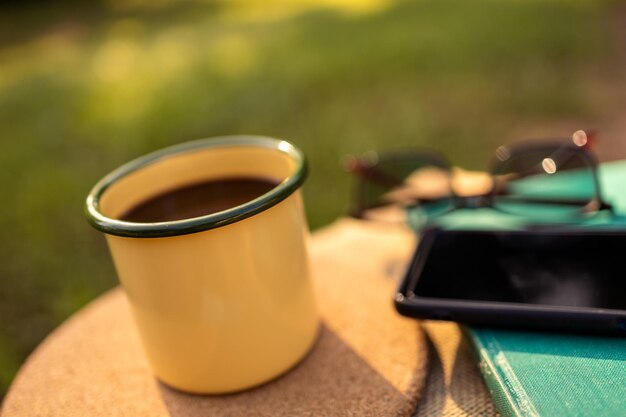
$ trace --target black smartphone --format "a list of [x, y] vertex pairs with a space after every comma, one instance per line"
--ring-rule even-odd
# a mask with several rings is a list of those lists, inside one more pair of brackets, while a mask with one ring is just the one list
[[626, 231], [615, 232], [605, 231], [469, 231], [432, 229], [424, 233], [395, 299], [395, 306], [399, 313], [408, 317], [452, 320], [469, 324], [513, 328], [540, 329], [626, 335]]

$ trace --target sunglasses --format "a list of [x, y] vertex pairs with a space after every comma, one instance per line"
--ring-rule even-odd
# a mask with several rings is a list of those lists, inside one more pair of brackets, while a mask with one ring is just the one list
[[598, 163], [590, 148], [590, 141], [582, 130], [569, 139], [521, 143], [501, 146], [496, 151], [488, 173], [473, 173], [454, 168], [442, 154], [428, 149], [410, 149], [379, 153], [370, 151], [358, 157], [350, 155], [346, 160], [346, 168], [356, 179], [350, 211], [352, 217], [385, 220], [397, 217], [397, 213], [420, 209], [424, 217], [431, 218], [457, 209], [474, 208], [488, 208], [523, 217], [530, 223], [558, 223], [580, 221], [601, 211], [613, 211], [611, 205], [602, 200], [597, 171]]

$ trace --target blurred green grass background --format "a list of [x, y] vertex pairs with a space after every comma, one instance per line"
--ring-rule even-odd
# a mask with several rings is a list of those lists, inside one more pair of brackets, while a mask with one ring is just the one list
[[117, 282], [103, 238], [88, 226], [82, 213], [85, 195], [99, 178], [122, 163], [150, 151], [187, 140], [224, 134], [251, 133], [290, 139], [307, 153], [312, 172], [304, 190], [311, 228], [327, 224], [343, 213], [349, 199], [349, 180], [338, 163], [343, 154], [404, 146], [432, 146], [446, 153], [457, 164], [471, 168], [485, 167], [495, 146], [509, 139], [521, 139], [527, 126], [538, 126], [560, 120], [599, 121], [604, 110], [597, 91], [610, 90], [615, 52], [610, 22], [615, 3], [586, 0], [426, 0], [188, 1], [111, 0], [93, 4], [37, 2], [27, 6], [7, 5], [0, 7], [0, 121], [2, 144], [0, 155], [0, 231], [0, 397], [26, 356], [52, 329], [79, 308]]

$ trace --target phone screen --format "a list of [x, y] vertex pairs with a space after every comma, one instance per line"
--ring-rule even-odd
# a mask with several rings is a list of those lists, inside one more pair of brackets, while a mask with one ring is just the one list
[[626, 310], [626, 234], [517, 232], [436, 231], [433, 239], [429, 240], [428, 252], [418, 277], [414, 282], [412, 292], [419, 297], [522, 303], [555, 306], [584, 307]]

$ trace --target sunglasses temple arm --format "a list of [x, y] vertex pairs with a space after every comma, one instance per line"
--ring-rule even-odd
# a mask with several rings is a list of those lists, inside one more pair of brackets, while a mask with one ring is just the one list
[[376, 166], [366, 167], [360, 165], [351, 169], [349, 172], [354, 175], [358, 176], [364, 180], [368, 180], [379, 185], [384, 187], [391, 188], [401, 185], [404, 183], [403, 179], [399, 179], [377, 168]]

